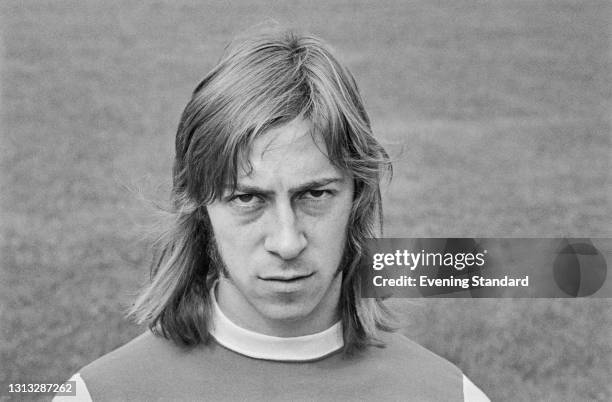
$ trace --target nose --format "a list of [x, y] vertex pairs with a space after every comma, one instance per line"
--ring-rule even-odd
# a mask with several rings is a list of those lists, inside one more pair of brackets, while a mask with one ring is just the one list
[[285, 260], [290, 260], [296, 258], [307, 247], [307, 240], [305, 234], [301, 228], [298, 218], [290, 202], [278, 204], [274, 211], [272, 219], [264, 244], [265, 249], [269, 252], [276, 255]]

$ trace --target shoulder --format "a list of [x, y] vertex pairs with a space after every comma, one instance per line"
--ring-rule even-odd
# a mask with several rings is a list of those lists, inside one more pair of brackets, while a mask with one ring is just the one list
[[437, 400], [435, 399], [474, 401], [489, 401], [486, 395], [468, 379], [458, 367], [446, 359], [438, 355], [403, 335], [398, 333], [380, 332], [378, 338], [385, 346], [380, 348], [373, 347], [369, 348], [368, 353], [376, 364], [380, 366], [380, 371], [383, 375], [393, 379], [389, 383], [410, 383], [412, 395], [418, 395], [418, 400]]
[[378, 348], [378, 353], [384, 356], [386, 360], [396, 365], [404, 366], [408, 365], [411, 368], [418, 369], [422, 372], [436, 371], [439, 375], [444, 374], [453, 377], [462, 376], [461, 370], [449, 361], [403, 335], [396, 332], [381, 332], [378, 337], [384, 344], [384, 348]]
[[463, 374], [455, 365], [425, 348], [417, 343], [398, 333], [381, 332], [375, 338], [384, 346], [370, 346], [347, 362], [355, 370], [359, 369], [369, 386], [377, 389], [377, 396], [382, 400], [406, 400], [407, 395], [409, 400], [430, 401], [440, 400], [453, 401], [462, 401], [463, 380]]
[[104, 398], [115, 399], [129, 399], [130, 395], [146, 395], [151, 388], [151, 384], [168, 382], [168, 373], [172, 372], [174, 368], [185, 365], [190, 355], [190, 350], [177, 346], [172, 342], [147, 331], [133, 340], [96, 360], [82, 368], [79, 372], [90, 394], [95, 398], [104, 394]]
[[180, 350], [170, 342], [153, 334], [149, 331], [145, 332], [131, 341], [85, 366], [80, 371], [84, 378], [105, 373], [111, 374], [126, 370], [133, 370], [136, 366], [141, 367], [146, 364], [155, 364], [155, 360], [163, 361], [174, 355], [180, 354]]

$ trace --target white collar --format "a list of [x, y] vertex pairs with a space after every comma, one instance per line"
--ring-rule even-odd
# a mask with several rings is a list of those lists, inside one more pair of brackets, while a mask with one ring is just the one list
[[318, 359], [338, 350], [344, 346], [342, 323], [340, 321], [324, 331], [309, 335], [294, 337], [279, 337], [266, 335], [248, 330], [233, 323], [221, 310], [216, 300], [214, 286], [210, 292], [212, 308], [212, 324], [209, 331], [218, 343], [231, 350], [250, 357], [260, 359], [282, 361], [304, 361]]

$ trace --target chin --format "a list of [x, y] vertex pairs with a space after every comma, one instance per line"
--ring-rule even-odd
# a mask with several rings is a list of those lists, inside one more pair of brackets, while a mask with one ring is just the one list
[[307, 319], [312, 313], [313, 309], [303, 305], [298, 305], [294, 306], [286, 304], [281, 304], [277, 305], [267, 306], [262, 309], [262, 314], [269, 320], [280, 322], [295, 322]]

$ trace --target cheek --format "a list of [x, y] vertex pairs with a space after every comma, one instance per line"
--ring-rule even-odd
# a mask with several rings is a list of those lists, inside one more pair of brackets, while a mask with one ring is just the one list
[[240, 231], [236, 224], [231, 217], [227, 215], [223, 209], [219, 207], [209, 206], [208, 211], [210, 221], [213, 231], [214, 237], [219, 253], [226, 264], [230, 263], [236, 256], [236, 251], [241, 249], [237, 246], [242, 242], [239, 235]]
[[338, 206], [337, 210], [333, 213], [334, 227], [337, 229], [335, 230], [344, 232], [350, 223], [349, 221], [353, 204], [352, 196], [346, 195], [342, 201]]
[[315, 253], [322, 256], [325, 255], [327, 259], [340, 259], [341, 255], [344, 250], [346, 242], [346, 234], [349, 223], [350, 211], [351, 204], [349, 199], [335, 208], [326, 215], [324, 219], [316, 219], [311, 226], [312, 231], [309, 244], [317, 249]]
[[214, 204], [209, 206], [207, 210], [213, 230], [214, 234], [218, 241], [228, 241], [233, 239], [240, 234], [240, 226], [242, 226], [239, 220], [234, 217], [229, 209], [221, 205]]

